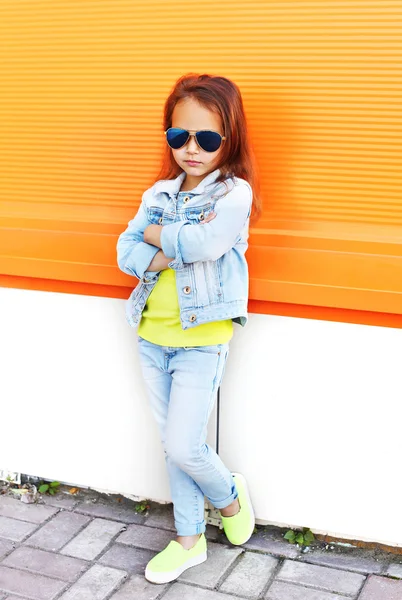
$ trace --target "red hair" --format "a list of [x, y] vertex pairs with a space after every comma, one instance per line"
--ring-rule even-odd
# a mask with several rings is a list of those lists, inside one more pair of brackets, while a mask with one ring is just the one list
[[[252, 218], [258, 218], [262, 209], [259, 196], [259, 186], [256, 163], [247, 128], [247, 124], [240, 91], [237, 85], [225, 77], [191, 74], [180, 77], [177, 81], [165, 103], [163, 126], [165, 131], [172, 126], [172, 117], [175, 106], [180, 101], [191, 97], [204, 107], [216, 113], [221, 117], [225, 140], [217, 167], [223, 172], [217, 181], [222, 181], [231, 176], [243, 178], [251, 185], [253, 192], [253, 201]], [[170, 147], [166, 144], [161, 170], [157, 179], [174, 179], [183, 171], [174, 159]]]

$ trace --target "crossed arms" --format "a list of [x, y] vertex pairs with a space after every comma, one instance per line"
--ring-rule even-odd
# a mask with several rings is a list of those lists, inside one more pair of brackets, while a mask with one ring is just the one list
[[121, 270], [140, 279], [148, 273], [154, 273], [169, 268], [177, 270], [183, 268], [184, 264], [200, 261], [217, 260], [235, 245], [239, 234], [245, 226], [250, 215], [252, 199], [251, 187], [243, 181], [216, 202], [215, 213], [211, 213], [200, 225], [195, 226], [188, 221], [182, 220], [164, 226], [160, 225], [149, 224], [144, 198], [136, 215], [128, 224], [127, 229], [119, 237], [117, 244], [118, 265]]

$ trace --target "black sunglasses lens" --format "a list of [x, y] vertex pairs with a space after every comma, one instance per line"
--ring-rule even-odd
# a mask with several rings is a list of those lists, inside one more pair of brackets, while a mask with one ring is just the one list
[[187, 131], [179, 128], [170, 128], [167, 132], [166, 136], [168, 145], [174, 149], [178, 149], [184, 146], [188, 140], [189, 134]]
[[221, 136], [217, 133], [213, 131], [201, 131], [196, 133], [196, 137], [199, 144], [202, 149], [207, 152], [214, 152], [219, 149], [222, 140]]

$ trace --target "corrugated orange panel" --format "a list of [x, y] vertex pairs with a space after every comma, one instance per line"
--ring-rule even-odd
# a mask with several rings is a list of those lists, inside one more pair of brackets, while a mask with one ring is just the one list
[[242, 90], [261, 173], [264, 215], [251, 232], [249, 253], [252, 306], [304, 306], [402, 315], [402, 115], [401, 111], [402, 5], [400, 0], [358, 0], [204, 1], [196, 5], [180, 0], [100, 0], [2, 1], [0, 8], [1, 91], [0, 106], [0, 285], [18, 285], [31, 280], [33, 289], [49, 289], [59, 281], [66, 290], [81, 293], [90, 286], [99, 295], [120, 295], [135, 282], [117, 269], [115, 249], [117, 238], [137, 209], [142, 192], [154, 182], [164, 141], [161, 123], [163, 103], [174, 81], [186, 71], [222, 74], [235, 80]]

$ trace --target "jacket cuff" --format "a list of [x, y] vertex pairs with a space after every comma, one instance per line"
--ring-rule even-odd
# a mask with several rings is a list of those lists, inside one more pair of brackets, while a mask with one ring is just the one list
[[191, 225], [190, 221], [182, 220], [169, 225], [163, 226], [161, 234], [161, 242], [162, 250], [167, 257], [172, 257], [175, 259], [168, 266], [172, 269], [177, 270], [183, 269], [184, 265], [181, 253], [179, 241], [179, 234], [182, 227], [186, 225]]
[[153, 259], [160, 249], [157, 247], [152, 245], [145, 242], [139, 242], [135, 247], [133, 252], [130, 258], [132, 259], [133, 263], [133, 267], [132, 269], [136, 274], [139, 279], [142, 279]]
[[156, 272], [152, 271], [145, 271], [143, 276], [140, 281], [145, 284], [151, 284], [158, 280], [160, 272], [161, 271]]

